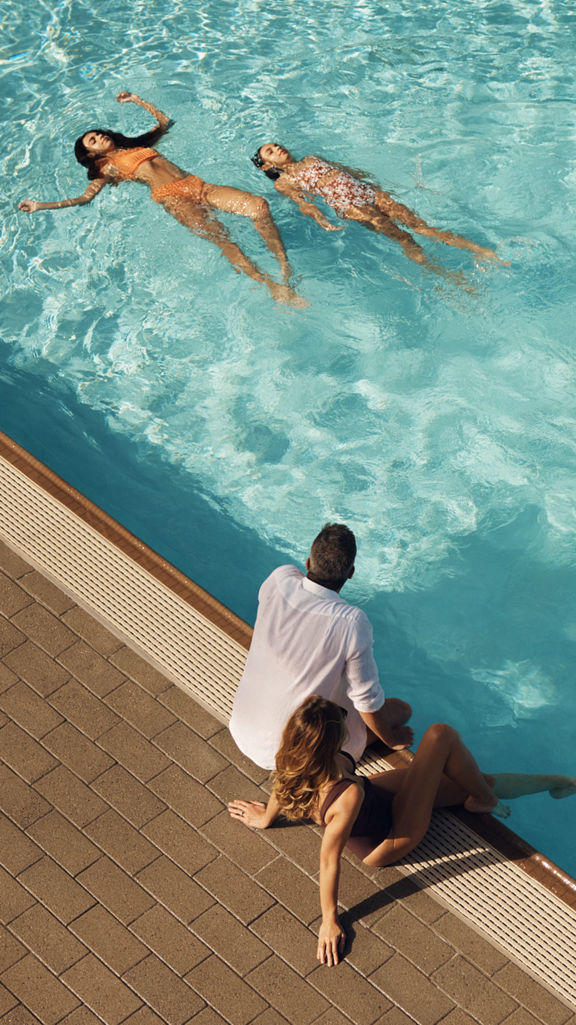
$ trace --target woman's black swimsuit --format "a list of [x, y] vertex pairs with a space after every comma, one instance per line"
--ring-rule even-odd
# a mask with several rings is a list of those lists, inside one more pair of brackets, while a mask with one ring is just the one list
[[[368, 854], [389, 835], [393, 822], [391, 805], [395, 794], [381, 786], [371, 783], [369, 779], [363, 778], [364, 798], [346, 845], [350, 849], [361, 859]], [[325, 826], [325, 814], [334, 801], [355, 781], [351, 779], [341, 779], [332, 786], [320, 809], [321, 824]], [[349, 759], [355, 772], [356, 763], [348, 753], [340, 752]]]

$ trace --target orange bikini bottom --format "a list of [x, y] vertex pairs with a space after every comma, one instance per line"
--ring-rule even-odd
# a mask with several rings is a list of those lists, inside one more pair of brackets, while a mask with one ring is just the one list
[[202, 202], [202, 194], [204, 181], [195, 175], [187, 175], [187, 176], [162, 185], [158, 185], [151, 190], [151, 198], [155, 201], [161, 203], [167, 198], [176, 197], [191, 200], [196, 203]]

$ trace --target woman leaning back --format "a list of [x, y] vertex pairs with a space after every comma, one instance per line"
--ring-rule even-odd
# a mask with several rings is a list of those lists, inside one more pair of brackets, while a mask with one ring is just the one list
[[[19, 203], [19, 209], [30, 214], [40, 210], [51, 210], [87, 204], [108, 184], [117, 184], [126, 180], [140, 182], [150, 187], [151, 197], [189, 230], [215, 243], [236, 270], [265, 285], [276, 300], [299, 305], [305, 304], [289, 285], [291, 271], [279, 232], [271, 216], [267, 202], [262, 198], [232, 187], [210, 184], [184, 171], [160, 154], [153, 146], [171, 125], [170, 119], [155, 107], [131, 92], [123, 91], [116, 98], [119, 103], [132, 103], [143, 108], [157, 120], [156, 126], [140, 136], [131, 138], [109, 130], [89, 129], [75, 143], [75, 157], [88, 171], [89, 185], [81, 196], [54, 202], [26, 200]], [[249, 218], [280, 265], [282, 277], [281, 285], [259, 269], [229, 237], [225, 228], [212, 213], [216, 210], [237, 214]]]
[[399, 860], [419, 844], [428, 830], [433, 807], [462, 805], [470, 812], [494, 812], [505, 817], [510, 811], [498, 801], [544, 791], [558, 799], [576, 793], [576, 778], [554, 775], [504, 774], [484, 775], [456, 731], [445, 723], [428, 727], [409, 766], [365, 778], [355, 775], [355, 762], [344, 750], [346, 739], [346, 711], [328, 700], [312, 694], [296, 710], [286, 724], [277, 756], [273, 790], [267, 805], [254, 801], [234, 800], [228, 805], [231, 816], [254, 828], [268, 828], [280, 814], [289, 820], [311, 819], [324, 828], [320, 858], [320, 896], [322, 915], [317, 951], [318, 960], [329, 965], [337, 964], [346, 939], [338, 917], [338, 890], [341, 854], [346, 845], [369, 866], [386, 866]]

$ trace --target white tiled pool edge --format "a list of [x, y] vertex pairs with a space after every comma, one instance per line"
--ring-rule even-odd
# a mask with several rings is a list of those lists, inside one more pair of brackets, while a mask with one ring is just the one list
[[[223, 722], [228, 722], [233, 696], [246, 656], [246, 646], [226, 632], [74, 511], [11, 462], [0, 455], [0, 536], [21, 555]], [[450, 813], [437, 814], [427, 838], [402, 866], [404, 872], [503, 951], [509, 957], [574, 1010], [576, 1006], [576, 911], [509, 860]]]

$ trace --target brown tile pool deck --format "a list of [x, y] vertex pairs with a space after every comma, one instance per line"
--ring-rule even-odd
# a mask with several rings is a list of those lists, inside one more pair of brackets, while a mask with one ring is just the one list
[[266, 775], [237, 752], [224, 726], [5, 544], [0, 545], [0, 1025], [121, 1025], [219, 1025], [308, 1025], [407, 1025], [412, 1021], [427, 1025], [576, 1025], [576, 1010], [557, 998], [487, 940], [396, 868], [369, 871], [351, 857], [344, 864], [341, 893], [350, 940], [345, 962], [333, 970], [316, 964], [318, 832], [306, 826], [286, 826], [256, 834], [229, 819], [225, 805], [232, 795], [261, 797]]

